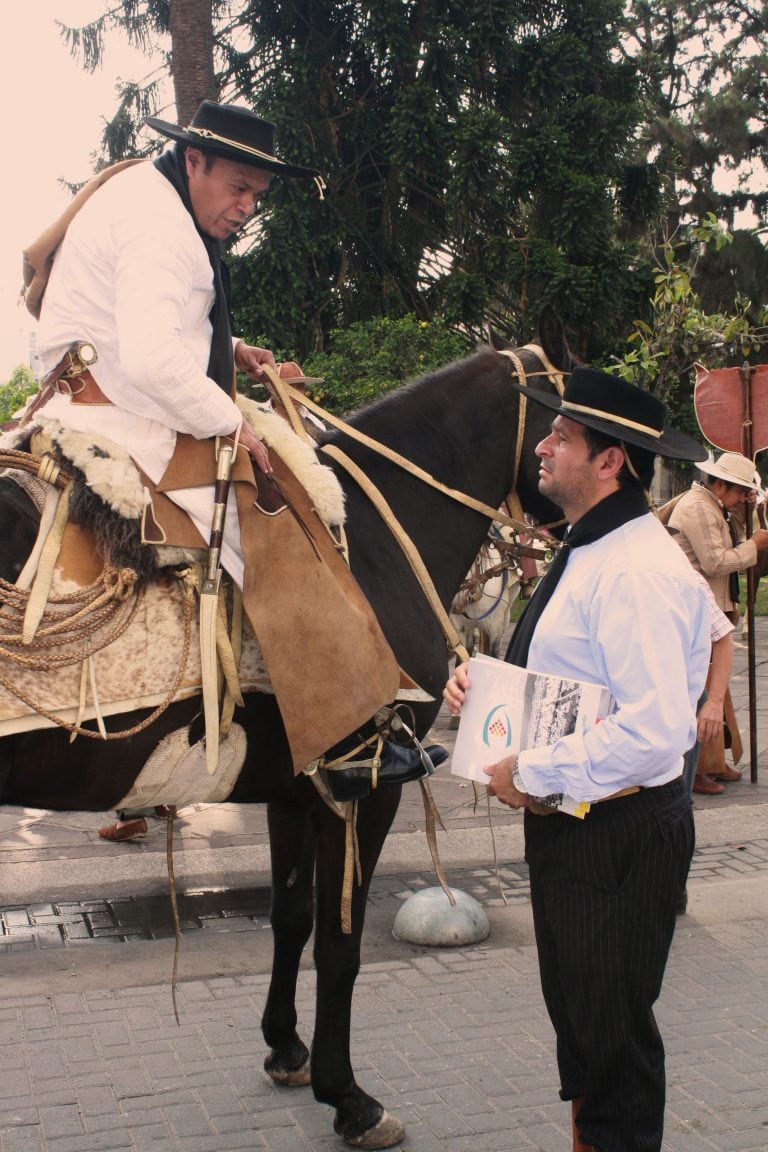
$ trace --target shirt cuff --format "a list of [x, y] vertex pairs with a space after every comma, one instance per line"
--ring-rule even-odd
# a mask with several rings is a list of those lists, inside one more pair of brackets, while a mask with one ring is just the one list
[[530, 795], [541, 797], [560, 792], [567, 791], [560, 779], [556, 781], [552, 778], [556, 775], [552, 762], [552, 746], [542, 746], [521, 751], [518, 756], [517, 770], [526, 786], [526, 790]]

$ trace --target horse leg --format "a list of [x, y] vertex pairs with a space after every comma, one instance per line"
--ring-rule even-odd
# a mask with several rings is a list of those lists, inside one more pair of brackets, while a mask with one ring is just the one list
[[270, 919], [274, 939], [271, 981], [261, 1024], [263, 1034], [270, 1051], [263, 1066], [277, 1084], [294, 1086], [310, 1084], [309, 1051], [297, 1033], [296, 991], [301, 955], [312, 931], [313, 903], [314, 843], [307, 805], [272, 801], [267, 808], [272, 874], [272, 895]]
[[381, 1104], [357, 1085], [351, 1064], [350, 1041], [352, 996], [360, 965], [360, 947], [367, 897], [371, 879], [383, 845], [399, 805], [400, 788], [386, 787], [358, 804], [357, 830], [362, 883], [354, 886], [352, 900], [352, 932], [343, 935], [340, 920], [344, 850], [344, 824], [324, 806], [315, 808], [315, 829], [317, 849], [317, 902], [314, 952], [317, 977], [317, 998], [315, 1031], [312, 1049], [312, 1085], [315, 1097], [337, 1109], [333, 1128], [350, 1146], [366, 1149], [386, 1148], [400, 1142], [405, 1134], [402, 1123], [385, 1112]]

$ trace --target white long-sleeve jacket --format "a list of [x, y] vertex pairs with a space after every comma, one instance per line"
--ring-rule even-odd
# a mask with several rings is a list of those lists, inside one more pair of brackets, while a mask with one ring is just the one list
[[74, 219], [55, 258], [44, 301], [38, 331], [38, 347], [45, 372], [51, 369], [75, 340], [89, 340], [99, 355], [91, 374], [116, 409], [71, 404], [65, 397], [55, 396], [43, 411], [69, 426], [90, 429], [97, 418], [101, 433], [125, 445], [153, 480], [159, 479], [172, 453], [177, 430], [199, 438], [231, 433], [240, 425], [240, 412], [228, 395], [206, 375], [212, 331], [209, 315], [214, 298], [213, 275], [206, 249], [176, 190], [150, 162], [117, 174], [93, 195]]

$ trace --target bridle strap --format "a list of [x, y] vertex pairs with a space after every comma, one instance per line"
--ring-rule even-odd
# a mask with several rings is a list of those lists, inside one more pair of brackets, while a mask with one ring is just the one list
[[[312, 402], [307, 400], [296, 388], [286, 383], [270, 365], [263, 363], [262, 368], [272, 386], [267, 385], [268, 390], [272, 396], [283, 408], [293, 431], [305, 442], [315, 448], [315, 442], [308, 433], [302, 422], [297, 405], [289, 401], [298, 399], [302, 405], [315, 407]], [[327, 420], [328, 414], [323, 412], [323, 418]]]
[[[358, 465], [338, 445], [318, 445], [318, 450], [338, 462], [356, 482], [377, 510], [406, 557], [432, 610], [442, 629], [449, 648], [462, 661], [468, 660], [468, 654], [438, 595], [433, 582], [420, 555], [384, 497]], [[548, 550], [558, 546], [550, 537], [530, 526], [523, 519], [510, 516], [466, 494], [450, 488], [394, 450], [376, 441], [325, 410], [284, 381], [280, 381], [280, 398], [284, 404], [289, 398], [303, 404], [321, 418], [441, 493], [489, 518], [530, 536], [537, 536], [546, 541]], [[549, 379], [562, 378], [537, 345], [526, 346], [544, 363], [544, 371], [527, 374], [517, 353], [510, 351], [503, 353], [511, 360], [520, 383], [524, 385], [529, 375], [547, 375]], [[521, 394], [520, 412], [524, 415], [518, 421], [513, 484], [516, 483], [523, 443], [524, 428], [525, 396]], [[267, 376], [273, 381], [275, 374], [271, 372]]]
[[[522, 350], [531, 352], [544, 365], [544, 371], [527, 373], [517, 351], [511, 349], [498, 351], [510, 360], [514, 368], [519, 384], [525, 386], [529, 376], [537, 376], [546, 375], [562, 398], [564, 390], [564, 373], [556, 369], [540, 346], [528, 343]], [[517, 492], [520, 465], [523, 450], [528, 397], [524, 393], [520, 393], [519, 400], [517, 433], [511, 486], [504, 503], [520, 520], [524, 520], [524, 511]], [[560, 521], [544, 526], [550, 528], [559, 526], [565, 521]]]
[[[540, 539], [546, 543], [548, 550], [557, 544], [545, 533], [526, 523], [521, 513], [519, 517], [506, 514], [465, 493], [449, 487], [393, 449], [373, 439], [315, 403], [292, 386], [280, 381], [281, 400], [285, 397], [304, 405], [326, 422], [397, 465], [413, 476], [455, 501], [514, 530]], [[545, 375], [552, 380], [553, 376], [562, 376], [550, 363], [541, 349], [531, 344], [528, 349], [534, 352], [545, 366], [545, 370], [528, 374], [515, 352], [503, 352], [513, 363], [519, 381], [524, 385], [528, 376]], [[512, 485], [516, 484], [522, 450], [522, 439], [524, 431], [524, 417], [518, 420], [515, 464]], [[331, 446], [320, 444], [317, 451], [331, 456]], [[521, 394], [520, 412], [524, 413], [526, 409], [523, 403], [527, 398]]]

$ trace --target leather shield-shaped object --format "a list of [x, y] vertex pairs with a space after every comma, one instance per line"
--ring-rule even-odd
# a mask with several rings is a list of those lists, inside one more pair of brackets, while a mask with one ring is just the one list
[[300, 483], [272, 449], [270, 454], [278, 489], [258, 473], [256, 477], [257, 495], [252, 484], [235, 483], [245, 567], [243, 606], [260, 644], [283, 719], [296, 772], [362, 726], [384, 705], [395, 699], [401, 679], [397, 663], [368, 602]]
[[725, 451], [745, 453], [744, 432], [745, 419], [751, 414], [751, 457], [768, 447], [768, 365], [753, 365], [749, 380], [750, 414], [746, 414], [744, 381], [741, 368], [723, 368], [709, 371], [697, 363], [694, 403], [697, 420], [704, 435], [715, 446]]

